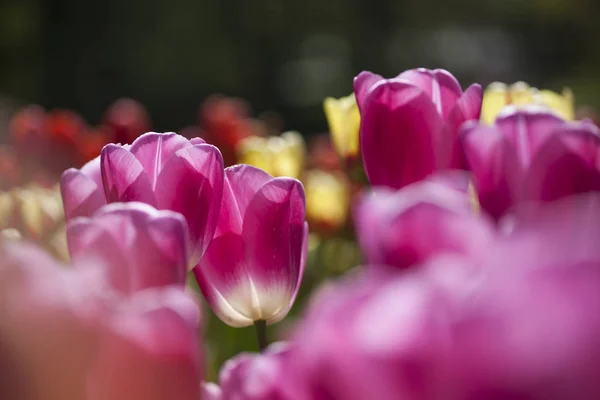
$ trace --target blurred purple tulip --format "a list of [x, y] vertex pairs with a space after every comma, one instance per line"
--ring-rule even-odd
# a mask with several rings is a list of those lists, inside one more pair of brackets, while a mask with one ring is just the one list
[[552, 201], [569, 195], [600, 190], [600, 130], [590, 122], [566, 122], [545, 109], [530, 107], [524, 109], [510, 108], [500, 114], [493, 127], [475, 124], [465, 127], [462, 138], [463, 146], [469, 168], [473, 174], [473, 181], [482, 208], [497, 221], [516, 204], [529, 201], [540, 202]]
[[214, 399], [223, 400], [234, 400], [238, 399], [253, 400], [292, 400], [297, 398], [294, 393], [287, 392], [292, 387], [286, 386], [287, 378], [283, 366], [292, 355], [289, 344], [279, 342], [271, 345], [262, 353], [242, 353], [227, 361], [223, 366], [219, 375], [219, 387], [210, 386], [211, 393], [218, 393], [217, 397], [213, 396]]
[[88, 268], [74, 269], [60, 266], [48, 255], [30, 245], [6, 242], [2, 244], [0, 268], [0, 398], [26, 400], [143, 400], [171, 398], [195, 400], [199, 398], [203, 368], [197, 336], [200, 323], [198, 303], [179, 288], [167, 287], [146, 290], [124, 297], [113, 291], [103, 274], [103, 269]]
[[65, 171], [61, 177], [60, 184], [66, 220], [69, 220], [81, 216], [90, 216], [99, 208], [107, 203], [103, 187], [100, 163], [100, 156], [86, 163], [81, 169], [71, 168]]
[[307, 249], [308, 226], [305, 220], [305, 202], [303, 185], [293, 178], [274, 178], [258, 168], [247, 165], [238, 165], [225, 169], [223, 198], [218, 226], [210, 247], [198, 266], [193, 270], [201, 290], [214, 311], [221, 320], [234, 327], [248, 326], [259, 320], [264, 320], [269, 324], [277, 322], [286, 316], [294, 301], [302, 279]]
[[487, 256], [478, 260], [448, 254], [432, 258], [420, 269], [401, 271], [373, 266], [323, 290], [313, 301], [294, 335], [294, 356], [282, 367], [295, 385], [296, 399], [356, 400], [365, 398], [423, 400], [435, 399], [464, 400], [514, 399], [547, 400], [571, 399], [588, 400], [600, 398], [600, 248], [597, 243], [600, 232], [600, 194], [593, 193], [538, 207], [522, 207], [487, 247]]
[[70, 254], [75, 265], [86, 265], [86, 259], [102, 263], [107, 269], [112, 286], [123, 293], [133, 293], [147, 288], [174, 285], [183, 288], [186, 283], [188, 231], [185, 219], [180, 214], [170, 211], [159, 211], [146, 204], [137, 202], [111, 204], [102, 207], [91, 217], [78, 217], [68, 222], [67, 235]]
[[[68, 219], [78, 216], [89, 216], [104, 203], [137, 201], [145, 203], [162, 210], [172, 210], [180, 213], [187, 219], [191, 246], [188, 262], [192, 268], [198, 262], [205, 252], [215, 231], [222, 194], [223, 176], [223, 160], [218, 149], [198, 138], [189, 140], [174, 133], [159, 133], [149, 132], [137, 138], [131, 146], [110, 144], [104, 147], [99, 160], [95, 159], [80, 170], [72, 169], [66, 170], [61, 179], [61, 185], [66, 215]], [[98, 174], [100, 167], [101, 179]]]
[[458, 143], [458, 130], [465, 121], [479, 119], [481, 108], [482, 92], [481, 85], [473, 84], [464, 92], [454, 76], [447, 71], [439, 69], [433, 70], [420, 68], [406, 71], [391, 80], [369, 72], [362, 72], [354, 80], [354, 89], [361, 116], [360, 141], [365, 169], [370, 182], [373, 186], [387, 186], [398, 188], [423, 179], [434, 171], [452, 168], [463, 168], [464, 164]]
[[384, 264], [404, 268], [418, 265], [435, 255], [446, 253], [463, 254], [473, 258], [486, 252], [488, 243], [492, 238], [492, 230], [487, 221], [476, 216], [471, 209], [469, 194], [465, 191], [449, 187], [441, 178], [437, 181], [423, 181], [415, 183], [395, 192], [383, 189], [361, 196], [355, 208], [355, 221], [358, 238], [367, 262], [371, 264]]

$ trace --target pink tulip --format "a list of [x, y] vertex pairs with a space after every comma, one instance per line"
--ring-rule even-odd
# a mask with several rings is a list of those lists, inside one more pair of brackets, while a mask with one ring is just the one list
[[262, 353], [242, 353], [227, 361], [223, 366], [219, 375], [219, 387], [211, 386], [213, 393], [219, 393], [215, 399], [222, 400], [234, 400], [238, 399], [253, 400], [287, 400], [300, 399], [300, 397], [294, 397], [295, 392], [288, 392], [292, 387], [286, 385], [287, 378], [283, 369], [283, 365], [292, 354], [290, 347], [287, 343], [274, 343]]
[[58, 265], [51, 257], [32, 246], [18, 243], [4, 243], [1, 251], [0, 274], [0, 393], [1, 399], [38, 400], [145, 400], [170, 398], [196, 400], [200, 397], [200, 383], [203, 371], [197, 339], [200, 316], [197, 302], [179, 288], [167, 287], [145, 290], [124, 298], [113, 291], [104, 276], [102, 268], [71, 269]]
[[464, 164], [457, 141], [459, 128], [465, 121], [479, 119], [482, 96], [481, 86], [475, 83], [463, 92], [459, 82], [447, 71], [420, 68], [406, 71], [391, 80], [369, 72], [362, 72], [354, 80], [354, 89], [361, 116], [360, 138], [362, 154], [366, 172], [371, 184], [375, 186], [387, 186], [398, 188], [423, 179], [435, 171], [450, 168], [462, 168]]
[[[189, 257], [189, 263], [192, 268], [198, 262], [205, 252], [215, 231], [222, 194], [223, 176], [223, 162], [219, 150], [198, 138], [189, 140], [174, 133], [157, 133], [151, 132], [138, 137], [131, 146], [110, 144], [103, 148], [99, 161], [94, 160], [81, 170], [72, 169], [65, 171], [61, 180], [61, 186], [67, 218], [78, 216], [89, 216], [104, 203], [135, 201], [143, 202], [162, 210], [171, 210], [181, 213], [187, 220], [191, 245]], [[98, 162], [101, 170], [101, 179], [98, 179]]]
[[517, 204], [529, 201], [541, 202], [550, 201], [573, 194], [600, 190], [600, 130], [590, 122], [566, 122], [545, 109], [532, 107], [524, 109], [510, 108], [500, 115], [492, 127], [476, 124], [465, 127], [463, 138], [463, 147], [469, 167], [473, 174], [473, 181], [482, 208], [494, 218], [499, 219]]
[[274, 178], [261, 170], [248, 165], [238, 165], [225, 169], [224, 191], [219, 222], [211, 245], [201, 262], [193, 271], [205, 297], [218, 317], [228, 324], [235, 327], [247, 326], [258, 320], [264, 320], [271, 325], [285, 317], [293, 303], [300, 285], [306, 259], [308, 226], [305, 220], [305, 202], [303, 185], [298, 181], [290, 178]]
[[492, 238], [492, 230], [487, 222], [475, 216], [472, 212], [468, 193], [448, 186], [445, 182], [431, 181], [422, 181], [410, 185], [396, 192], [384, 189], [362, 196], [355, 207], [355, 221], [359, 242], [368, 263], [393, 265], [399, 268], [406, 268], [419, 265], [433, 256], [446, 253], [461, 254], [476, 257], [486, 251], [487, 245]]
[[68, 223], [67, 235], [70, 254], [75, 265], [86, 265], [86, 260], [94, 260], [103, 264], [108, 269], [107, 273], [113, 287], [124, 293], [131, 293], [152, 287], [174, 285], [183, 288], [186, 283], [188, 230], [185, 220], [180, 214], [170, 211], [159, 211], [144, 203], [132, 202], [110, 204], [101, 208], [91, 217], [77, 217]]

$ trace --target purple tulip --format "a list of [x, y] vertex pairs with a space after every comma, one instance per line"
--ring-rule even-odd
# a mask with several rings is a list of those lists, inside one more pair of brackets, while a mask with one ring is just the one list
[[438, 69], [432, 70], [420, 68], [406, 71], [391, 80], [369, 72], [362, 72], [354, 80], [354, 89], [361, 116], [360, 139], [365, 170], [371, 184], [375, 186], [387, 186], [398, 188], [423, 179], [435, 171], [450, 168], [462, 168], [464, 163], [457, 141], [459, 128], [465, 121], [479, 119], [482, 97], [481, 85], [473, 84], [464, 92], [454, 76], [447, 71]]
[[274, 178], [263, 171], [248, 165], [236, 165], [225, 170], [223, 199], [218, 226], [210, 247], [198, 266], [193, 270], [201, 290], [217, 316], [229, 325], [236, 327], [247, 326], [258, 320], [264, 320], [270, 324], [280, 321], [287, 314], [293, 303], [300, 285], [306, 259], [308, 226], [305, 220], [305, 202], [303, 185], [293, 178]]
[[66, 220], [81, 216], [90, 216], [98, 209], [107, 203], [104, 193], [100, 164], [100, 157], [97, 157], [84, 165], [80, 170], [73, 168], [66, 170], [61, 177], [60, 184]]
[[528, 201], [541, 202], [551, 201], [573, 194], [600, 190], [600, 130], [590, 122], [566, 122], [545, 109], [530, 107], [525, 109], [509, 108], [498, 117], [493, 127], [477, 124], [465, 127], [462, 139], [464, 150], [481, 206], [487, 213], [497, 220], [517, 204]]
[[[294, 335], [294, 355], [281, 367], [293, 383], [297, 399], [398, 399], [421, 400], [438, 399], [461, 400], [515, 399], [554, 400], [565, 399], [588, 400], [600, 398], [600, 262], [600, 194], [593, 193], [537, 207], [522, 207], [486, 247], [486, 255], [477, 260], [449, 255], [432, 258], [420, 269], [401, 271], [373, 266], [324, 289], [313, 301]], [[445, 224], [442, 219], [432, 224]]]
[[200, 397], [200, 383], [203, 373], [200, 348], [197, 339], [200, 317], [198, 302], [179, 288], [167, 287], [148, 289], [129, 296], [122, 296], [113, 290], [104, 277], [104, 269], [91, 266], [84, 268], [67, 268], [58, 264], [48, 255], [30, 245], [19, 243], [3, 243], [0, 255], [0, 370], [1, 377], [0, 394], [1, 399], [46, 400], [85, 399], [92, 400], [146, 400], [170, 398], [196, 400]]
[[[138, 137], [131, 146], [110, 144], [104, 147], [99, 160], [93, 160], [80, 170], [72, 169], [65, 171], [61, 180], [61, 186], [67, 219], [79, 216], [89, 216], [104, 203], [137, 201], [146, 203], [161, 210], [172, 210], [180, 213], [187, 219], [191, 246], [189, 257], [190, 267], [195, 266], [205, 252], [215, 231], [222, 194], [223, 176], [223, 159], [218, 149], [198, 138], [189, 140], [174, 133], [157, 133], [151, 132]], [[98, 175], [98, 165], [101, 169], [101, 180]]]
[[109, 204], [101, 208], [91, 217], [80, 217], [73, 219], [68, 223], [67, 236], [70, 254], [75, 265], [83, 264], [90, 259], [100, 262], [107, 268], [107, 273], [114, 288], [125, 293], [133, 293], [147, 288], [174, 285], [183, 288], [186, 282], [188, 231], [186, 221], [180, 214], [170, 211], [159, 211], [146, 204], [137, 202]]
[[455, 189], [437, 181], [423, 181], [415, 183], [395, 192], [382, 190], [362, 196], [355, 207], [355, 221], [358, 238], [367, 262], [371, 264], [385, 264], [403, 268], [419, 265], [433, 256], [445, 253], [462, 254], [474, 258], [486, 251], [488, 242], [492, 239], [492, 230], [487, 222], [475, 215], [471, 209], [469, 194], [465, 191]]
[[219, 381], [220, 389], [211, 386], [212, 393], [219, 393], [218, 397], [212, 397], [221, 400], [234, 400], [238, 399], [253, 400], [288, 400], [301, 399], [301, 397], [295, 397], [295, 393], [287, 391], [293, 388], [286, 385], [287, 378], [283, 366], [292, 355], [290, 347], [287, 343], [274, 343], [263, 352], [254, 354], [242, 353], [227, 361], [223, 366], [219, 375]]

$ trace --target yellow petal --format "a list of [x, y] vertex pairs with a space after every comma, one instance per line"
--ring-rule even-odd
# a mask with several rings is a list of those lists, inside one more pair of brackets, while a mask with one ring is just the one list
[[536, 94], [535, 99], [536, 102], [544, 105], [550, 108], [563, 118], [567, 120], [572, 120], [575, 118], [574, 101], [574, 97], [572, 91], [566, 87], [563, 91], [562, 95], [548, 90], [543, 90]]
[[517, 82], [509, 87], [509, 93], [510, 103], [519, 106], [523, 105], [527, 105], [533, 103], [534, 95], [538, 90], [530, 87], [527, 83], [523, 82]]
[[498, 82], [494, 82], [485, 89], [482, 102], [481, 118], [481, 122], [491, 125], [494, 123], [498, 114], [509, 102], [509, 96], [507, 87], [505, 84]]
[[275, 170], [277, 176], [286, 176], [298, 179], [300, 176], [304, 167], [305, 153], [305, 145], [303, 137], [298, 132], [292, 131], [283, 133], [280, 137], [274, 137], [269, 140], [273, 142], [270, 145], [274, 155]]
[[306, 173], [304, 181], [306, 196], [306, 209], [308, 222], [312, 224], [324, 225], [333, 229], [337, 229], [345, 223], [348, 215], [348, 210], [350, 194], [349, 184], [343, 175], [331, 173], [320, 170], [313, 170]]
[[353, 157], [357, 155], [359, 151], [359, 143], [360, 115], [354, 93], [339, 99], [329, 97], [324, 100], [324, 110], [329, 126], [335, 148], [341, 158]]
[[248, 137], [240, 141], [237, 146], [237, 150], [238, 160], [240, 163], [247, 164], [257, 167], [272, 175], [274, 174], [274, 157], [272, 152], [269, 148], [267, 139], [260, 137], [256, 137]]

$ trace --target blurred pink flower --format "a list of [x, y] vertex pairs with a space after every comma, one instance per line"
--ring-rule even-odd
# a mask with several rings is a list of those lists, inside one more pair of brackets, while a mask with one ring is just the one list
[[265, 320], [269, 324], [277, 322], [286, 316], [294, 301], [303, 275], [307, 249], [308, 226], [305, 220], [305, 200], [303, 185], [294, 178], [274, 178], [258, 168], [247, 165], [238, 165], [225, 169], [224, 190], [219, 221], [214, 238], [206, 254], [198, 266], [193, 270], [202, 292], [219, 318], [231, 326], [239, 327], [251, 325], [255, 320]]
[[0, 267], [0, 398], [26, 400], [143, 400], [171, 398], [198, 400], [203, 369], [201, 349], [197, 340], [200, 318], [197, 302], [179, 288], [169, 286], [141, 291], [131, 296], [123, 297], [113, 290], [104, 277], [102, 268], [70, 269], [57, 264], [50, 256], [27, 244], [6, 242], [2, 244]]
[[67, 236], [69, 249], [74, 265], [85, 264], [85, 259], [100, 262], [107, 268], [107, 274], [114, 288], [124, 293], [133, 293], [147, 288], [173, 285], [185, 288], [188, 261], [187, 257], [188, 231], [186, 221], [180, 214], [170, 211], [159, 211], [146, 204], [137, 202], [117, 203], [104, 206], [90, 217], [80, 217], [70, 221], [67, 228]]
[[354, 89], [361, 116], [360, 140], [365, 170], [372, 185], [399, 188], [422, 179], [437, 170], [449, 168], [462, 168], [464, 164], [458, 143], [458, 129], [465, 121], [479, 119], [482, 95], [481, 85], [473, 84], [464, 92], [455, 77], [447, 71], [439, 69], [433, 70], [421, 68], [406, 71], [391, 80], [369, 72], [362, 72], [354, 80]]
[[475, 123], [465, 127], [462, 142], [469, 168], [473, 175], [473, 181], [482, 208], [495, 219], [499, 219], [515, 205], [527, 201], [543, 202], [550, 201], [573, 194], [600, 190], [600, 130], [589, 121], [577, 122], [566, 122], [545, 109], [532, 106], [522, 109], [508, 107], [497, 119], [493, 127]]

